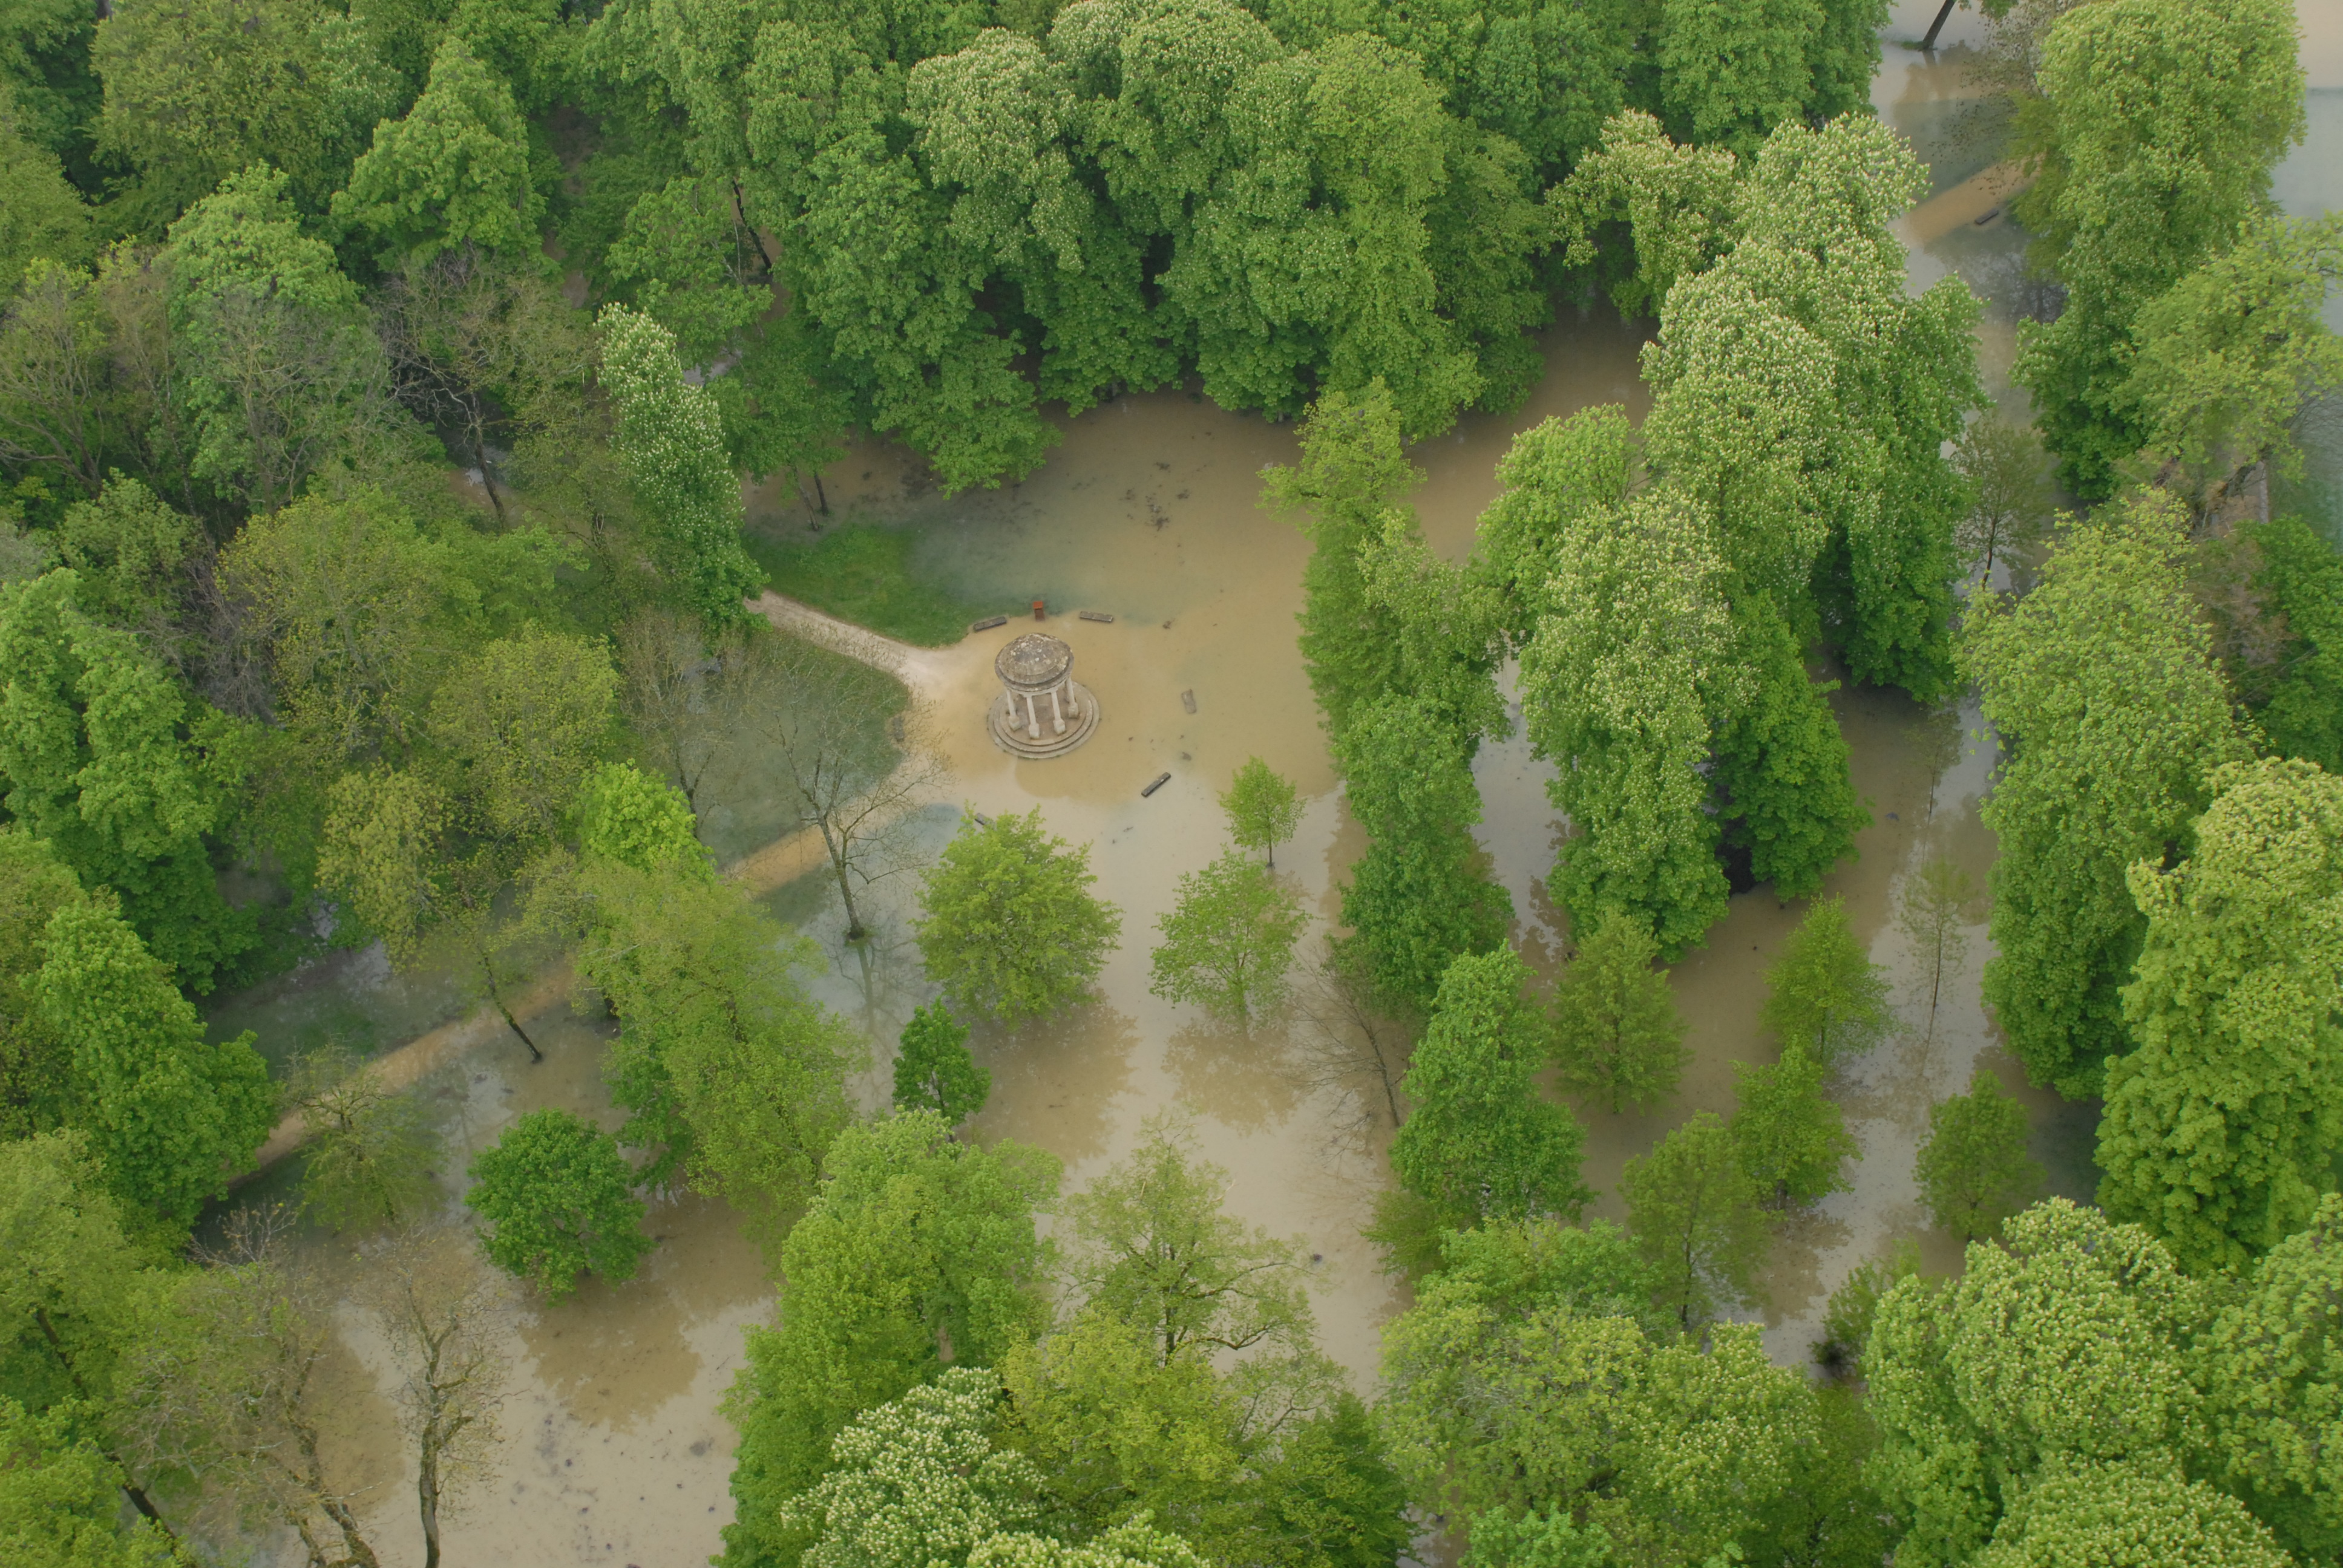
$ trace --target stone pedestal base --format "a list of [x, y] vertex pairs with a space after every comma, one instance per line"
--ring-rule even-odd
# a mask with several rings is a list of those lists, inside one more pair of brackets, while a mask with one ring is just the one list
[[1063, 755], [1078, 747], [1089, 739], [1099, 724], [1099, 705], [1094, 694], [1079, 681], [1068, 680], [1069, 692], [1079, 708], [1079, 715], [1069, 717], [1062, 735], [1055, 730], [1046, 700], [1037, 703], [1038, 733], [1029, 734], [1025, 728], [1024, 703], [1003, 692], [997, 696], [987, 715], [987, 729], [996, 746], [1019, 758], [1040, 759]]

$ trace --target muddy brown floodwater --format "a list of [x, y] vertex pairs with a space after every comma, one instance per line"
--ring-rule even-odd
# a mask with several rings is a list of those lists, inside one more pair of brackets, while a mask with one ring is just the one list
[[[1292, 523], [1258, 509], [1259, 468], [1293, 457], [1292, 432], [1173, 391], [1123, 398], [1071, 420], [1051, 460], [1022, 486], [950, 498], [925, 492], [900, 450], [866, 445], [825, 471], [828, 492], [846, 518], [914, 531], [916, 568], [969, 598], [1010, 607], [1042, 596], [1104, 718], [1087, 746], [1051, 762], [1013, 761], [985, 739], [992, 654], [1026, 619], [916, 658], [911, 683], [933, 711], [956, 777], [925, 822], [939, 842], [963, 804], [990, 815], [1040, 808], [1051, 831], [1091, 849], [1101, 891], [1123, 910], [1123, 940], [1091, 1003], [1041, 1027], [976, 1038], [995, 1085], [977, 1132], [1052, 1149], [1076, 1188], [1130, 1149], [1151, 1115], [1186, 1114], [1208, 1156], [1229, 1170], [1233, 1212], [1305, 1242], [1324, 1348], [1371, 1390], [1381, 1326], [1404, 1302], [1356, 1234], [1383, 1181], [1389, 1122], [1362, 1082], [1330, 1079], [1317, 1035], [1296, 1020], [1232, 1035], [1147, 994], [1149, 950], [1180, 876], [1213, 858], [1224, 841], [1214, 793], [1253, 754], [1298, 781], [1309, 809], [1277, 862], [1325, 928], [1362, 838], [1342, 806], [1293, 641], [1306, 545]], [[560, 1307], [524, 1305], [515, 1318], [501, 1459], [446, 1529], [450, 1562], [691, 1565], [719, 1548], [733, 1434], [716, 1406], [740, 1362], [740, 1328], [767, 1315], [771, 1297], [756, 1251], [723, 1207], [694, 1200], [655, 1205], [649, 1224], [660, 1241], [637, 1281], [614, 1288], [591, 1280]], [[1984, 1065], [2026, 1101], [2052, 1191], [2087, 1197], [2095, 1111], [2031, 1090], [1996, 1040], [1976, 997], [1986, 907], [1966, 909], [1965, 950], [1930, 1018], [1924, 966], [1892, 919], [1907, 878], [1930, 859], [1950, 860], [1982, 888], [1995, 849], [1976, 813], [1995, 757], [1973, 711], [1930, 713], [1888, 693], [1842, 690], [1834, 697], [1873, 823], [1827, 883], [1894, 981], [1909, 1027], [1895, 1040], [1842, 1067], [1835, 1088], [1862, 1151], [1854, 1186], [1788, 1225], [1767, 1275], [1766, 1344], [1785, 1364], [1805, 1362], [1828, 1292], [1853, 1265], [1913, 1235], [1933, 1270], [1958, 1266], [1951, 1240], [1927, 1231], [1910, 1173], [1929, 1107]], [[2018, 265], [2025, 237], [1995, 212], [2009, 186], [1964, 72], [1977, 23], [1957, 12], [1935, 61], [1890, 46], [1874, 100], [1933, 166], [1933, 198], [1905, 223], [1916, 287], [1956, 270], [1989, 301], [1981, 354], [1990, 390], [2016, 416], [2026, 405], [2006, 381], [2016, 321], [2041, 301]], [[1674, 1101], [1645, 1116], [1612, 1116], [1582, 1105], [1595, 1214], [1617, 1217], [1620, 1167], [1696, 1110], [1731, 1111], [1734, 1062], [1774, 1059], [1755, 1024], [1764, 970], [1803, 911], [1760, 890], [1745, 895], [1673, 977], [1695, 1056]], [[1642, 415], [1636, 332], [1603, 311], [1564, 317], [1543, 339], [1547, 371], [1526, 407], [1508, 417], [1473, 417], [1412, 454], [1427, 477], [1413, 499], [1435, 549], [1462, 558], [1513, 434], [1549, 416], [1614, 400]], [[617, 1124], [598, 1075], [602, 1030], [558, 1005], [537, 1019], [549, 1060], [532, 1069], [507, 1039], [441, 1059], [419, 1085], [441, 1117], [452, 1172], [519, 1112], [550, 1104]], [[868, 913], [873, 939], [850, 946], [825, 879], [799, 875], [768, 900], [829, 954], [815, 989], [871, 1032], [874, 1063], [860, 1091], [876, 1107], [900, 1020], [930, 993], [908, 936], [909, 883], [882, 884]], [[219, 1026], [261, 1028], [274, 1056], [331, 1034], [378, 1048], [445, 1020], [461, 991], [440, 978], [396, 979], [361, 954], [215, 1009]], [[1524, 955], [1550, 975], [1568, 934], [1544, 890], [1559, 829], [1541, 765], [1519, 739], [1484, 747], [1475, 767], [1488, 817], [1479, 835], [1514, 900]], [[341, 1369], [353, 1432], [337, 1451], [387, 1565], [419, 1561], [410, 1465], [389, 1430], [389, 1363], [360, 1312], [348, 1310]], [[2304, 5], [2314, 139], [2280, 174], [2279, 192], [2298, 212], [2328, 204], [2343, 122], [2343, 0]], [[787, 534], [808, 521], [787, 486], [751, 495], [755, 526]], [[1885, 35], [1917, 36], [1934, 4], [1904, 0]], [[246, 1190], [246, 1202], [286, 1194], [284, 1170]], [[307, 1244], [340, 1269], [347, 1251], [317, 1236]], [[258, 1541], [256, 1559], [294, 1561], [282, 1542]]]

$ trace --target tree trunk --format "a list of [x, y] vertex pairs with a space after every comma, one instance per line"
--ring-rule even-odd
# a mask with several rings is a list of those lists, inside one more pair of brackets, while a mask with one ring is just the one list
[[493, 477], [485, 450], [485, 415], [478, 404], [477, 394], [468, 394], [476, 457], [480, 471], [483, 487], [500, 524], [507, 521], [505, 511]]
[[541, 1063], [544, 1059], [543, 1053], [519, 1024], [503, 999], [491, 965], [483, 953], [480, 960], [484, 980], [491, 1000], [510, 1030], [529, 1050], [532, 1063]]
[[834, 837], [830, 825], [825, 820], [820, 824], [832, 863], [847, 917], [846, 940], [860, 943], [869, 934], [860, 920], [851, 890], [848, 858], [842, 838]]
[[1937, 38], [1957, 0], [1945, 0], [1921, 43], [1920, 49], [1924, 52], [1932, 52]]
[[824, 516], [830, 515], [830, 508], [818, 467], [812, 474], [820, 513]]
[[438, 1509], [439, 1491], [437, 1451], [427, 1442], [421, 1452], [417, 1485], [420, 1517], [425, 1542], [425, 1568], [439, 1568], [441, 1547]]

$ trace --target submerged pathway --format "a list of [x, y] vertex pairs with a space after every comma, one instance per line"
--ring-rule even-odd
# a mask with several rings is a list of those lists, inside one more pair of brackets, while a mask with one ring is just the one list
[[[944, 683], [950, 650], [922, 648], [887, 638], [768, 590], [750, 605], [776, 628], [900, 679], [917, 700], [930, 699]], [[367, 1060], [364, 1065], [377, 1073], [384, 1089], [395, 1091], [411, 1087], [438, 1067], [484, 1046], [512, 1038], [503, 1018], [493, 1006], [482, 1006]], [[805, 828], [762, 846], [723, 869], [753, 895], [768, 894], [825, 863], [824, 843], [819, 829]], [[560, 1003], [576, 984], [573, 968], [566, 958], [548, 967], [509, 998], [514, 1016], [530, 1020]], [[285, 1116], [256, 1152], [253, 1166], [233, 1180], [238, 1186], [297, 1151], [306, 1140], [306, 1120], [298, 1110]]]

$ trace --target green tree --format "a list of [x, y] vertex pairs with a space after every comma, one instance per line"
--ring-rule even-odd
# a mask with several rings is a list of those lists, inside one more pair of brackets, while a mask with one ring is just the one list
[[2283, 1568], [2294, 1561], [2238, 1501], [2201, 1482], [2190, 1481], [2178, 1465], [2167, 1462], [2098, 1462], [2084, 1460], [2050, 1468], [2009, 1506], [1986, 1549], [1973, 1560], [1982, 1568], [2047, 1568], [2077, 1562], [2115, 1562], [2227, 1568]]
[[1201, 870], [1182, 876], [1174, 907], [1158, 920], [1163, 940], [1153, 951], [1150, 991], [1168, 1000], [1198, 1002], [1216, 1016], [1232, 1019], [1242, 1028], [1255, 1012], [1273, 1012], [1282, 1000], [1294, 948], [1307, 919], [1296, 898], [1262, 867], [1232, 849]]
[[69, 1054], [73, 1070], [71, 1122], [86, 1131], [115, 1193], [168, 1233], [191, 1224], [205, 1200], [224, 1192], [230, 1177], [246, 1166], [274, 1122], [277, 1096], [248, 1032], [229, 1040], [209, 1041], [203, 1021], [106, 898], [99, 896], [63, 906], [51, 917], [45, 936], [45, 958], [34, 988], [45, 1021]]
[[990, 1090], [990, 1071], [976, 1063], [967, 1047], [968, 1030], [941, 1001], [917, 1009], [900, 1036], [894, 1070], [893, 1104], [898, 1111], [928, 1110], [937, 1113], [953, 1129], [981, 1111]]
[[1842, 1110], [1822, 1092], [1824, 1067], [1803, 1045], [1786, 1045], [1778, 1062], [1757, 1067], [1734, 1062], [1736, 1109], [1728, 1125], [1742, 1164], [1754, 1189], [1773, 1203], [1785, 1207], [1807, 1205], [1834, 1191], [1851, 1191], [1844, 1162], [1861, 1154], [1853, 1138], [1845, 1130]]
[[330, 246], [304, 233], [282, 173], [258, 163], [226, 178], [171, 225], [167, 249], [169, 318], [176, 393], [191, 427], [193, 477], [264, 513], [289, 503], [311, 476], [347, 457], [394, 444], [405, 431], [391, 399], [386, 351], [367, 324], [355, 285], [340, 271]]
[[1686, 1025], [1669, 990], [1667, 970], [1654, 968], [1659, 945], [1641, 921], [1631, 916], [1612, 914], [1589, 934], [1557, 981], [1553, 1003], [1551, 1049], [1566, 1086], [1605, 1101], [1615, 1115], [1624, 1105], [1650, 1106], [1672, 1095], [1690, 1054], [1683, 1042]]
[[1898, 1552], [1932, 1564], [1973, 1562], [2032, 1486], [2068, 1463], [2111, 1462], [2176, 1471], [2201, 1440], [2205, 1407], [2191, 1373], [2190, 1338], [2204, 1317], [2203, 1290], [2175, 1269], [2169, 1254], [2144, 1231], [2054, 1198], [2008, 1221], [2001, 1245], [1972, 1244], [1964, 1274], [1946, 1283], [1909, 1277], [1881, 1300], [1863, 1362], [1881, 1444], [1869, 1467], [1884, 1503], [1908, 1528]]
[[[126, 1375], [137, 1346], [155, 1328], [156, 1307], [168, 1291], [168, 1272], [150, 1261], [153, 1253], [126, 1238], [120, 1211], [83, 1133], [57, 1131], [0, 1142], [0, 1241], [12, 1263], [0, 1281], [0, 1409], [12, 1398], [42, 1413], [48, 1441], [70, 1450], [95, 1449], [104, 1462], [107, 1507], [93, 1515], [112, 1529], [120, 1497], [128, 1499], [147, 1528], [168, 1541], [172, 1533], [139, 1479], [126, 1465]], [[25, 1493], [0, 1504], [0, 1543], [37, 1523], [7, 1512]], [[4, 1476], [19, 1473], [15, 1457]]]
[[1725, 913], [1726, 883], [1715, 854], [1718, 834], [1705, 774], [1720, 711], [1738, 702], [1722, 563], [1697, 513], [1674, 488], [1648, 492], [1622, 507], [1630, 455], [1623, 409], [1584, 413], [1519, 437], [1501, 468], [1509, 490], [1483, 521], [1484, 545], [1511, 535], [1544, 538], [1537, 563], [1520, 566], [1525, 620], [1536, 628], [1520, 657], [1525, 727], [1535, 749], [1557, 766], [1548, 794], [1577, 829], [1559, 850], [1555, 891], [1575, 924], [1593, 927], [1611, 917], [1649, 924], [1663, 957], [1678, 955]]
[[1302, 804], [1292, 781], [1278, 774], [1257, 756], [1249, 758], [1233, 777], [1229, 789], [1218, 798], [1234, 842], [1246, 849], [1263, 849], [1269, 867], [1274, 869], [1274, 844], [1291, 838], [1301, 821]]
[[2143, 859], [2160, 864], [2185, 845], [2212, 768], [2239, 754], [2226, 689], [2182, 578], [2179, 503], [2150, 496], [2131, 502], [2121, 519], [2077, 525], [2049, 553], [2039, 587], [2022, 600], [1980, 606], [1965, 623], [1964, 670], [1978, 684], [1984, 716], [1997, 730], [2007, 758], [1981, 811], [2001, 850], [1991, 870], [1993, 957], [1985, 967], [1984, 995], [2029, 1078], [2071, 1097], [2101, 1092], [2106, 1058], [2127, 1048], [2119, 994], [2138, 953], [2146, 925], [2124, 880], [2129, 865]]
[[796, 972], [816, 960], [811, 944], [785, 931], [738, 883], [708, 876], [703, 863], [678, 857], [645, 873], [608, 864], [583, 874], [579, 970], [618, 1014], [622, 1030], [603, 1067], [614, 1100], [631, 1113], [618, 1139], [653, 1155], [636, 1179], [640, 1185], [668, 1186], [680, 1177], [698, 1191], [724, 1199], [748, 1217], [751, 1232], [769, 1248], [777, 1246], [789, 1215], [811, 1198], [825, 1153], [852, 1118], [843, 1082], [864, 1054], [850, 1026], [809, 997]]
[[59, 860], [52, 846], [14, 824], [0, 828], [0, 1140], [22, 1138], [63, 1123], [71, 1061], [65, 1044], [49, 1027], [40, 1007], [36, 986], [50, 918], [61, 908], [79, 901], [84, 895], [75, 874]]
[[2343, 1493], [2320, 1460], [2334, 1440], [2338, 1389], [2343, 1386], [2343, 1344], [2338, 1342], [2333, 1307], [2343, 1281], [2338, 1275], [2338, 1227], [2343, 1227], [2343, 1197], [2329, 1193], [2307, 1228], [2278, 1244], [2256, 1262], [2196, 1345], [2205, 1357], [2207, 1393], [2219, 1418], [2214, 1436], [2220, 1481], [2236, 1492], [2300, 1561], [2315, 1563], [2331, 1555], [2343, 1539]]
[[614, 444], [650, 523], [648, 531], [656, 558], [679, 598], [710, 626], [724, 627], [743, 618], [743, 598], [758, 590], [762, 576], [746, 555], [739, 539], [742, 508], [739, 487], [725, 447], [720, 411], [708, 389], [686, 383], [672, 333], [646, 316], [616, 304], [606, 306], [596, 320], [601, 341], [600, 377], [618, 410]]
[[2343, 268], [2343, 219], [2333, 216], [2307, 225], [2259, 214], [2247, 221], [2233, 246], [2210, 258], [2141, 309], [2132, 329], [2136, 351], [2125, 393], [2136, 406], [2148, 458], [2175, 467], [2171, 484], [2187, 498], [2199, 527], [2212, 519], [2247, 472], [2268, 462], [2284, 477], [2300, 477], [2302, 457], [2291, 430], [2296, 418], [2310, 401], [2343, 385], [2343, 344], [2321, 319], [2327, 300]]
[[2214, 799], [2196, 825], [2191, 856], [2167, 870], [2148, 860], [2134, 864], [2128, 879], [2148, 927], [2123, 1002], [2136, 1050], [2109, 1062], [2098, 1153], [2102, 1203], [2113, 1218], [2140, 1221], [2190, 1271], [2238, 1270], [2308, 1222], [2329, 1182], [2333, 1152], [2343, 1141], [2343, 783], [2300, 759], [2224, 765], [2207, 781]]
[[1534, 1076], [1545, 1055], [1543, 1022], [1523, 992], [1529, 972], [1510, 947], [1456, 958], [1442, 979], [1424, 1040], [1417, 1049], [1402, 1087], [1416, 1109], [1393, 1141], [1390, 1160], [1403, 1186], [1433, 1207], [1443, 1227], [1463, 1229], [1486, 1219], [1560, 1213], [1574, 1220], [1594, 1195], [1579, 1179], [1584, 1131], [1567, 1110], [1540, 1096]]
[[1914, 1179], [1936, 1225], [1966, 1243], [1993, 1239], [2009, 1217], [2020, 1211], [2043, 1184], [2043, 1169], [2026, 1153], [2027, 1128], [2023, 1105], [2003, 1091], [1991, 1071], [1979, 1067], [1973, 1076], [1968, 1093], [1939, 1101], [1929, 1109], [1929, 1131], [1916, 1158]]
[[2042, 174], [2016, 209], [2029, 232], [2041, 236], [2036, 259], [2066, 285], [2066, 303], [2055, 322], [2023, 328], [2015, 377], [2032, 392], [2046, 444], [2062, 458], [2068, 488], [2088, 500], [2109, 494], [2117, 466], [2140, 449], [2147, 434], [2129, 384], [2139, 312], [2196, 267], [2233, 243], [2242, 221], [2267, 203], [2271, 167], [2303, 131], [2303, 88], [2290, 8], [2270, 0], [2208, 11], [2177, 0], [2118, 0], [2115, 5], [2076, 7], [2059, 17], [2042, 40], [2036, 74], [2042, 98], [2028, 125], [2030, 149], [2042, 158]]
[[1896, 924], [1912, 949], [1920, 977], [1925, 977], [1927, 998], [1927, 1021], [1922, 1035], [1925, 1041], [1932, 1043], [1947, 979], [1958, 974], [1967, 951], [1966, 910], [1977, 892], [1966, 871], [1948, 859], [1934, 858], [1906, 877], [1896, 903]]
[[1701, 1111], [1665, 1136], [1649, 1153], [1627, 1161], [1621, 1180], [1631, 1236], [1656, 1278], [1655, 1299], [1686, 1332], [1713, 1315], [1718, 1304], [1746, 1305], [1758, 1297], [1755, 1278], [1768, 1248], [1769, 1228], [1760, 1204], [1764, 1195], [1752, 1181], [1729, 1124], [1710, 1112]]
[[113, 473], [95, 501], [78, 502], [66, 508], [55, 538], [62, 563], [75, 569], [83, 608], [94, 616], [138, 633], [165, 658], [184, 666], [193, 650], [184, 623], [191, 576], [210, 564], [211, 548], [196, 519], [165, 504], [145, 483], [118, 472]]
[[588, 774], [575, 801], [579, 854], [586, 859], [611, 861], [649, 875], [667, 864], [713, 871], [698, 839], [696, 816], [682, 791], [648, 776], [629, 762], [603, 762]]
[[594, 641], [548, 631], [532, 623], [514, 636], [487, 642], [454, 668], [435, 694], [426, 718], [427, 732], [446, 761], [449, 792], [472, 833], [525, 850], [551, 839], [578, 796], [578, 786], [610, 738], [618, 681], [606, 648]]
[[1422, 699], [1393, 697], [1360, 713], [1336, 745], [1347, 778], [1350, 809], [1371, 837], [1342, 892], [1342, 920], [1352, 930], [1339, 944], [1345, 960], [1356, 964], [1381, 995], [1408, 1008], [1428, 1011], [1453, 959], [1501, 947], [1513, 917], [1510, 897], [1487, 873], [1486, 859], [1470, 834], [1483, 814], [1465, 746], [1434, 709]]
[[[1566, 180], [1547, 195], [1568, 242], [1564, 258], [1574, 266], [1598, 266], [1614, 307], [1627, 319], [1656, 317], [1676, 280], [1706, 270], [1732, 240], [1733, 198], [1739, 162], [1729, 148], [1682, 145], [1669, 139], [1656, 117], [1640, 110], [1627, 108], [1603, 124], [1600, 147], [1576, 161]], [[1622, 229], [1624, 244], [1604, 244]]]
[[119, 1469], [89, 1437], [74, 1432], [71, 1408], [34, 1413], [14, 1400], [0, 1395], [0, 1452], [8, 1462], [0, 1471], [0, 1549], [11, 1563], [36, 1568], [160, 1568], [176, 1556], [169, 1538], [143, 1517], [126, 1529], [120, 1521]]
[[1121, 930], [1121, 910], [1092, 895], [1088, 846], [1076, 849], [1045, 832], [1039, 807], [1024, 817], [1005, 816], [984, 827], [970, 814], [924, 879], [916, 930], [927, 970], [958, 1008], [1011, 1022], [1055, 1012], [1090, 987], [1112, 950]]
[[2343, 555], [2299, 518], [2281, 517], [2252, 531], [2265, 565], [2261, 581], [2285, 619], [2289, 636], [2284, 650], [2283, 674], [2271, 690], [2258, 717], [2275, 750], [2283, 755], [2308, 759], [2333, 773], [2343, 774]]
[[332, 200], [335, 217], [375, 234], [387, 256], [410, 267], [427, 263], [446, 248], [471, 246], [488, 252], [520, 253], [534, 248], [543, 203], [531, 181], [528, 132], [507, 83], [478, 58], [461, 36], [450, 33], [435, 52], [426, 89], [401, 120], [386, 120], [375, 129], [372, 148], [352, 167], [347, 186]]
[[1801, 1047], [1823, 1065], [1871, 1050], [1885, 1039], [1895, 1024], [1885, 972], [1854, 938], [1843, 899], [1835, 896], [1815, 900], [1766, 975], [1767, 992], [1758, 1020], [1787, 1048]]
[[433, 1173], [437, 1142], [417, 1097], [386, 1087], [379, 1066], [360, 1062], [346, 1050], [330, 1049], [297, 1062], [287, 1099], [304, 1119], [302, 1208], [337, 1231], [364, 1230], [417, 1213], [439, 1196]]
[[234, 0], [200, 0], [191, 5], [131, 4], [112, 14], [96, 30], [92, 63], [104, 84], [104, 111], [97, 128], [100, 150], [122, 159], [136, 175], [128, 214], [136, 227], [151, 234], [226, 180], [266, 160], [288, 173], [314, 211], [338, 182], [328, 155], [330, 74], [319, 51], [324, 9], [309, 0], [256, 5]]
[[85, 264], [94, 246], [90, 209], [67, 180], [55, 153], [26, 139], [25, 120], [16, 95], [6, 83], [0, 83], [0, 180], [12, 192], [9, 207], [0, 217], [0, 297], [14, 297], [30, 263], [41, 258], [69, 266]]
[[1369, 539], [1379, 533], [1383, 516], [1423, 475], [1402, 454], [1399, 417], [1386, 387], [1371, 386], [1358, 397], [1331, 390], [1312, 405], [1298, 428], [1301, 461], [1263, 470], [1264, 498], [1280, 510], [1307, 514], [1302, 525], [1314, 548], [1305, 572], [1299, 646], [1312, 689], [1328, 731], [1339, 742], [1357, 710], [1394, 689], [1398, 679], [1395, 618], [1372, 599], [1359, 555]]
[[244, 731], [206, 705], [188, 699], [129, 632], [99, 623], [77, 608], [77, 574], [59, 569], [30, 582], [0, 586], [0, 667], [10, 672], [0, 699], [0, 781], [15, 821], [48, 842], [87, 886], [112, 889], [126, 920], [192, 990], [208, 990], [222, 969], [254, 941], [253, 919], [229, 909], [216, 885], [210, 836], [226, 828], [241, 769]]
[[1049, 1322], [1046, 1286], [1052, 1250], [1035, 1231], [1035, 1213], [1054, 1201], [1060, 1170], [1054, 1156], [1006, 1140], [990, 1149], [954, 1141], [940, 1116], [922, 1110], [847, 1129], [830, 1150], [818, 1195], [783, 1242], [776, 1326], [748, 1331], [747, 1360], [723, 1406], [740, 1432], [731, 1484], [737, 1516], [724, 1531], [728, 1563], [795, 1563], [811, 1532], [784, 1508], [832, 1468], [834, 1439], [861, 1412], [937, 1379], [948, 1366], [989, 1367]]
[[578, 1274], [590, 1271], [615, 1284], [632, 1278], [641, 1255], [655, 1244], [639, 1229], [646, 1206], [633, 1195], [634, 1176], [611, 1136], [574, 1114], [550, 1108], [529, 1112], [513, 1122], [470, 1162], [465, 1202], [490, 1227], [481, 1238], [488, 1260], [558, 1302], [571, 1293]]

